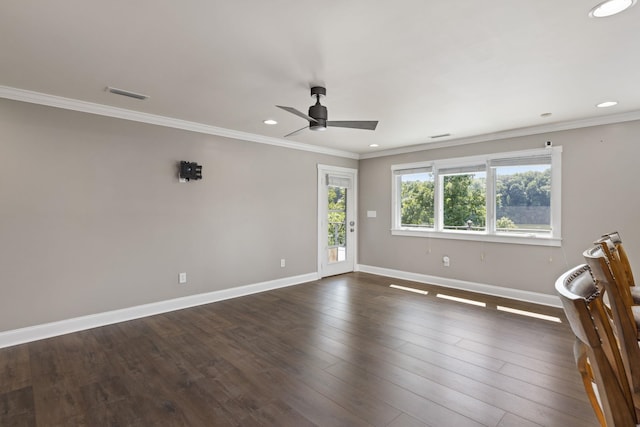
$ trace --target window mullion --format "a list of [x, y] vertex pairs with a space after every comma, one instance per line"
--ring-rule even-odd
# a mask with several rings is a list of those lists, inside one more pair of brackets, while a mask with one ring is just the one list
[[490, 167], [487, 164], [486, 179], [486, 230], [487, 234], [496, 234], [496, 178], [495, 169]]
[[400, 189], [401, 181], [401, 175], [397, 175], [392, 173], [392, 201], [393, 199], [392, 208], [392, 222], [393, 220], [392, 228], [396, 229], [400, 228], [401, 220], [401, 187]]
[[439, 173], [438, 169], [434, 167], [433, 171], [434, 177], [434, 229], [437, 231], [442, 231], [444, 219], [443, 214], [443, 177]]
[[552, 159], [551, 184], [552, 188], [551, 195], [551, 229], [552, 237], [557, 238], [561, 238], [561, 191], [562, 187], [561, 182], [561, 165], [562, 147], [553, 147], [552, 150], [553, 154]]

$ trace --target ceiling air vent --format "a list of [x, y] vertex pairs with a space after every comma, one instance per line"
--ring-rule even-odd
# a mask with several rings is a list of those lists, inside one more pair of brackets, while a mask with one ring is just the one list
[[106, 91], [111, 93], [141, 100], [145, 100], [149, 98], [149, 96], [125, 90], [112, 87], [108, 87], [107, 86]]
[[435, 139], [440, 138], [451, 136], [451, 134], [450, 133], [447, 133], [438, 135], [430, 136], [431, 139]]

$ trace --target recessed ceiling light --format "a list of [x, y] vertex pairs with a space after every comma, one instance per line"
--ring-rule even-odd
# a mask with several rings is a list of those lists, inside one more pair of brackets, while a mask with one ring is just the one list
[[374, 144], [369, 144], [369, 147], [374, 148], [379, 147], [379, 144], [373, 143]]
[[618, 104], [618, 102], [616, 101], [606, 101], [596, 105], [596, 107], [601, 108], [605, 108], [614, 106]]
[[601, 18], [611, 16], [619, 13], [629, 8], [635, 4], [637, 0], [608, 0], [599, 4], [592, 9], [589, 13], [589, 17]]
[[264, 124], [271, 125], [276, 125], [278, 122], [275, 120], [271, 119], [267, 119], [263, 121]]

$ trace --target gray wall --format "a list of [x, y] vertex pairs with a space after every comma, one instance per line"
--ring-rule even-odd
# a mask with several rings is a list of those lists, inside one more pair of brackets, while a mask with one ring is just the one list
[[[359, 264], [368, 265], [554, 295], [554, 280], [568, 268], [583, 262], [580, 254], [603, 233], [616, 230], [620, 231], [627, 250], [634, 261], [640, 259], [640, 194], [638, 174], [640, 157], [640, 121], [524, 137], [362, 160], [359, 166], [359, 214], [360, 222], [359, 245]], [[554, 146], [563, 146], [562, 175], [562, 219], [563, 241], [561, 248], [396, 236], [391, 236], [391, 177], [390, 166], [394, 164], [543, 147], [543, 142], [553, 140]], [[444, 268], [441, 260], [445, 254], [451, 258], [451, 267]], [[366, 218], [366, 210], [377, 210], [377, 218]], [[480, 260], [483, 252], [486, 259]]]
[[[0, 99], [0, 331], [286, 277], [317, 271], [316, 189], [317, 163], [359, 168], [359, 260], [362, 264], [551, 294], [555, 278], [569, 267], [581, 262], [581, 252], [602, 232], [619, 230], [632, 257], [640, 252], [640, 193], [636, 173], [640, 150], [640, 121], [363, 160], [351, 160]], [[541, 147], [546, 139], [563, 146], [563, 246], [558, 248], [391, 236], [390, 164], [402, 163]], [[176, 178], [176, 163], [180, 160], [196, 161], [204, 166], [204, 180], [180, 185]], [[188, 272], [188, 285], [177, 285], [178, 272]], [[451, 256], [451, 268], [442, 267], [441, 256]], [[366, 218], [366, 210], [377, 210], [378, 218]], [[280, 268], [280, 258], [287, 258], [287, 268]]]
[[[0, 331], [7, 330], [111, 310], [317, 271], [317, 163], [357, 168], [357, 161], [317, 154], [5, 100], [0, 100]], [[204, 180], [182, 184], [178, 183], [176, 165], [179, 160], [195, 161], [203, 165]], [[188, 272], [188, 285], [177, 284], [179, 272]], [[280, 258], [287, 258], [286, 268], [280, 268]]]

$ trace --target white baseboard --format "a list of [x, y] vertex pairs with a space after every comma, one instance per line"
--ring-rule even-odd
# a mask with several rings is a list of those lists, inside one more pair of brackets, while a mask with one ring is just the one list
[[147, 304], [90, 315], [8, 331], [0, 332], [0, 348], [8, 347], [38, 340], [116, 323], [168, 312], [266, 291], [300, 284], [313, 281], [318, 279], [318, 272], [305, 274], [232, 288]]
[[403, 271], [372, 266], [364, 265], [358, 265], [356, 271], [364, 272], [389, 277], [445, 287], [474, 292], [538, 304], [555, 307], [562, 307], [561, 302], [558, 296], [491, 285], [454, 279], [440, 277]]

